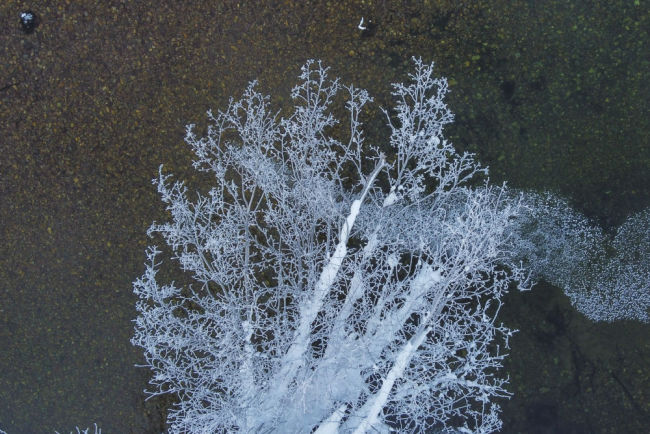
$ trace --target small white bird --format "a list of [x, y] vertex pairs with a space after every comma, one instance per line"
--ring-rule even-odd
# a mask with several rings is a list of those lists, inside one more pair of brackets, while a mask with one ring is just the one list
[[359, 30], [363, 30], [362, 31], [367, 29], [364, 25], [364, 18], [362, 17], [359, 23], [358, 28]]

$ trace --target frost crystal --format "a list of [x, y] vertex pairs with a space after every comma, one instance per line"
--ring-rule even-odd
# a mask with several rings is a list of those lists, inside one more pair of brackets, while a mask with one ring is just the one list
[[536, 276], [563, 289], [575, 307], [592, 320], [610, 322], [627, 319], [650, 322], [650, 208], [630, 216], [618, 230], [614, 237], [607, 236], [603, 231], [571, 208], [566, 201], [550, 193], [542, 194], [525, 193], [525, 200], [528, 211], [521, 214], [518, 220], [517, 236], [521, 238], [516, 244], [519, 257]]

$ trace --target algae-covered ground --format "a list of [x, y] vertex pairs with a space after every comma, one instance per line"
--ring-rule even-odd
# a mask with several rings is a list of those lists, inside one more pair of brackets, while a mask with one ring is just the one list
[[[143, 357], [129, 342], [135, 311], [131, 283], [143, 270], [147, 226], [166, 215], [151, 183], [160, 163], [181, 178], [202, 182], [191, 169], [191, 155], [183, 140], [185, 123], [205, 124], [205, 110], [222, 107], [255, 77], [279, 109], [290, 103], [288, 93], [305, 59], [318, 57], [345, 81], [368, 89], [379, 104], [388, 105], [391, 82], [404, 80], [413, 55], [436, 61], [439, 74], [449, 77], [451, 92], [448, 101], [457, 118], [447, 134], [459, 148], [471, 150], [491, 169], [491, 180], [525, 188], [551, 189], [570, 197], [575, 206], [607, 228], [619, 224], [629, 213], [650, 206], [649, 79], [650, 12], [647, 0], [551, 1], [476, 0], [472, 1], [159, 1], [4, 1], [0, 5], [0, 374], [0, 428], [12, 433], [62, 432], [97, 421], [106, 433], [161, 432], [166, 398], [143, 399], [149, 371], [133, 368]], [[504, 402], [504, 432], [641, 432], [650, 423], [649, 327], [634, 323], [594, 325], [572, 310], [559, 290], [539, 286], [532, 293], [512, 296], [502, 320], [523, 331], [514, 339], [508, 367], [514, 399]], [[380, 110], [368, 111], [369, 138], [377, 144], [384, 130]], [[22, 32], [19, 13], [28, 8], [39, 17], [32, 34]], [[370, 24], [365, 32], [356, 28], [362, 16]]]

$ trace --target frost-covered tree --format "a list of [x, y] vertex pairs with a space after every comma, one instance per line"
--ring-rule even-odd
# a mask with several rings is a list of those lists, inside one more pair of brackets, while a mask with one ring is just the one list
[[[511, 331], [495, 321], [503, 294], [514, 282], [525, 288], [528, 279], [512, 262], [511, 225], [521, 210], [519, 202], [505, 196], [503, 189], [475, 181], [484, 172], [467, 153], [459, 154], [443, 137], [443, 127], [454, 119], [444, 101], [447, 80], [433, 77], [433, 66], [417, 60], [408, 84], [394, 84], [395, 108], [385, 113], [391, 137], [380, 148], [366, 144], [360, 118], [363, 106], [371, 100], [366, 91], [331, 80], [319, 62], [306, 62], [292, 96], [296, 104], [292, 115], [280, 118], [269, 111], [269, 99], [257, 92], [252, 82], [241, 98], [216, 115], [209, 112], [210, 126], [201, 138], [188, 126], [186, 140], [196, 154], [195, 168], [211, 173], [215, 185], [206, 193], [188, 195], [187, 186], [162, 174], [154, 181], [172, 217], [168, 223], [153, 224], [148, 233], [162, 235], [180, 266], [196, 282], [189, 286], [158, 283], [159, 249], [150, 247], [145, 274], [133, 284], [139, 299], [133, 344], [144, 348], [146, 365], [153, 370], [153, 394], [175, 393], [180, 401], [167, 417], [171, 432], [251, 432], [306, 433], [424, 431], [492, 432], [501, 426], [496, 398], [507, 396], [505, 381], [497, 375]], [[340, 91], [347, 97], [345, 128], [338, 124], [330, 109]]]
[[516, 236], [520, 239], [515, 243], [518, 256], [535, 276], [563, 289], [575, 307], [592, 320], [610, 322], [627, 319], [650, 322], [650, 208], [632, 215], [619, 227], [615, 234], [609, 235], [581, 214], [571, 208], [567, 201], [551, 193], [538, 194], [528, 192], [523, 195], [527, 206], [517, 219]]

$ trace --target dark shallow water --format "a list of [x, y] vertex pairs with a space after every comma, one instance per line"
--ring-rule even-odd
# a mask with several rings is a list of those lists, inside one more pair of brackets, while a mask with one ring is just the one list
[[[413, 54], [437, 62], [440, 74], [451, 79], [449, 103], [458, 121], [447, 133], [460, 148], [471, 149], [491, 168], [492, 180], [526, 188], [552, 189], [571, 197], [578, 208], [603, 225], [616, 226], [630, 213], [650, 205], [649, 86], [648, 44], [649, 12], [647, 2], [623, 1], [534, 1], [412, 2], [314, 2], [295, 1], [243, 2], [147, 2], [35, 1], [29, 6], [41, 19], [33, 34], [24, 34], [18, 22], [23, 3], [10, 0], [0, 6], [0, 244], [0, 428], [12, 433], [62, 432], [97, 421], [106, 433], [161, 432], [164, 400], [143, 401], [148, 371], [134, 368], [142, 356], [129, 342], [135, 313], [131, 282], [142, 272], [147, 225], [165, 215], [150, 183], [160, 163], [185, 179], [200, 181], [190, 168], [191, 156], [182, 141], [185, 123], [203, 124], [206, 109], [221, 107], [256, 77], [281, 108], [305, 59], [318, 56], [346, 81], [369, 89], [379, 103], [386, 105], [390, 82], [403, 80]], [[514, 399], [504, 403], [505, 432], [641, 432], [650, 420], [649, 329], [639, 324], [593, 325], [571, 309], [561, 292], [541, 285], [532, 293], [512, 296], [502, 321], [523, 331], [514, 340], [508, 367]], [[356, 27], [361, 16], [373, 19], [377, 26], [363, 35]], [[375, 109], [371, 139], [378, 138], [383, 120]]]

